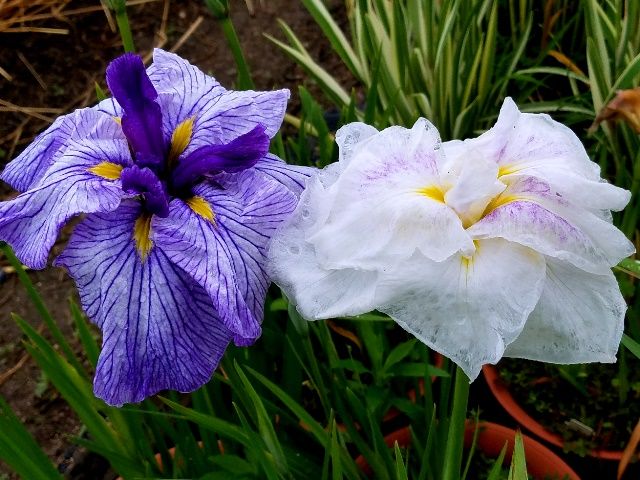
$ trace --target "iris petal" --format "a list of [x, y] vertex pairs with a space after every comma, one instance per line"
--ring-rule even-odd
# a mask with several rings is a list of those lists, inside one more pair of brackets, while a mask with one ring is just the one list
[[462, 141], [444, 142], [443, 147], [445, 152], [449, 157], [474, 155], [482, 155], [498, 164], [502, 181], [508, 182], [509, 176], [533, 176], [546, 182], [567, 200], [584, 208], [595, 209], [621, 210], [629, 202], [630, 192], [604, 182], [600, 177], [600, 167], [589, 159], [584, 147], [574, 132], [567, 127], [555, 121], [547, 115], [521, 113], [511, 98], [506, 98], [503, 104], [497, 123], [489, 130], [477, 138]]
[[158, 95], [154, 86], [147, 75], [144, 65], [140, 57], [128, 52], [110, 63], [106, 72], [107, 83], [114, 97], [122, 108], [124, 112], [121, 119], [122, 129], [135, 153], [137, 163], [143, 166], [149, 166], [159, 170], [162, 166], [166, 152], [162, 128], [162, 113], [159, 105], [156, 101]]
[[318, 267], [314, 245], [306, 241], [307, 232], [323, 216], [324, 202], [319, 200], [326, 198], [325, 187], [319, 177], [329, 175], [337, 170], [339, 166], [335, 162], [307, 181], [307, 187], [302, 194], [296, 210], [274, 236], [268, 248], [268, 272], [275, 282], [280, 285], [302, 316], [311, 320], [362, 314], [376, 308], [375, 292], [380, 272], [360, 269], [326, 269]]
[[136, 165], [132, 165], [122, 171], [121, 178], [123, 190], [129, 194], [142, 195], [146, 210], [151, 213], [164, 217], [168, 215], [168, 208], [169, 198], [164, 185], [153, 172], [148, 168], [141, 168]]
[[175, 54], [157, 49], [154, 52], [154, 61], [147, 71], [159, 94], [158, 100], [164, 114], [164, 130], [166, 139], [170, 137], [179, 123], [194, 116], [193, 134], [190, 143], [184, 152], [185, 156], [203, 146], [228, 143], [237, 137], [250, 131], [259, 125], [264, 126], [266, 135], [271, 138], [277, 133], [283, 120], [289, 95], [289, 90], [281, 90], [261, 92], [257, 91], [234, 91], [223, 88], [217, 81]]
[[48, 254], [56, 239], [60, 228], [73, 216], [80, 213], [102, 212], [114, 210], [119, 204], [123, 194], [119, 181], [106, 179], [89, 171], [105, 158], [112, 162], [127, 165], [129, 153], [126, 141], [101, 140], [91, 143], [71, 144], [63, 155], [49, 168], [41, 181], [31, 189], [12, 200], [0, 203], [0, 239], [7, 241], [14, 249], [21, 261], [30, 267], [40, 269], [45, 267]]
[[440, 183], [439, 173], [444, 161], [439, 150], [440, 140], [437, 130], [422, 118], [410, 129], [391, 127], [352, 146], [348, 163], [341, 160], [338, 165], [340, 177], [329, 185], [323, 197], [314, 200], [325, 204], [326, 216], [307, 231], [307, 240], [314, 245], [320, 264], [327, 268], [360, 268], [370, 270], [384, 270], [410, 257], [417, 248], [430, 258], [441, 261], [460, 251], [473, 251], [473, 244], [456, 212], [436, 198], [424, 194], [426, 189], [444, 190], [446, 186]]
[[268, 154], [255, 165], [255, 169], [263, 174], [267, 178], [272, 179], [283, 185], [299, 197], [310, 174], [313, 170], [309, 167], [290, 165], [285, 162], [273, 154]]
[[252, 343], [259, 335], [265, 294], [269, 281], [264, 269], [266, 245], [276, 227], [294, 208], [297, 200], [295, 196], [280, 184], [260, 178], [260, 173], [247, 171], [237, 175], [229, 176], [228, 183], [222, 180], [222, 189], [206, 183], [197, 186], [193, 192], [210, 204], [215, 215], [215, 223], [200, 215], [181, 200], [174, 200], [170, 206], [170, 215], [165, 219], [155, 218], [152, 225], [153, 239], [172, 261], [186, 272], [208, 292], [219, 315], [227, 327], [235, 333], [236, 344]]
[[118, 406], [130, 402], [137, 402], [163, 389], [173, 389], [185, 392], [198, 388], [211, 377], [231, 337], [230, 333], [216, 315], [207, 293], [183, 271], [173, 264], [161, 248], [153, 248], [145, 262], [141, 262], [137, 254], [132, 234], [135, 222], [142, 214], [140, 204], [128, 199], [115, 212], [91, 215], [76, 228], [67, 248], [57, 260], [55, 264], [66, 267], [78, 286], [83, 307], [89, 316], [103, 331], [103, 344], [94, 382], [95, 394], [110, 404]]
[[182, 159], [171, 175], [172, 186], [179, 191], [197, 182], [202, 175], [222, 172], [239, 172], [253, 166], [267, 153], [269, 145], [269, 139], [264, 132], [264, 127], [259, 125], [247, 133], [242, 135], [223, 145], [210, 145], [199, 148]]
[[547, 258], [547, 273], [540, 301], [530, 316], [520, 336], [506, 348], [505, 356], [524, 358], [555, 363], [615, 362], [615, 356], [619, 346], [624, 325], [624, 316], [627, 308], [614, 275], [611, 271], [601, 275], [587, 273], [565, 262]]
[[465, 372], [471, 380], [476, 378], [483, 364], [496, 362], [502, 357], [506, 345], [515, 340], [522, 330], [529, 315], [540, 298], [545, 274], [545, 263], [543, 257], [530, 249], [498, 239], [480, 241], [475, 254], [469, 258], [455, 256], [443, 262], [431, 262], [418, 254], [381, 279], [378, 286], [377, 309], [388, 314], [404, 328], [430, 347], [455, 361]]
[[[490, 238], [501, 237], [527, 246], [546, 255], [567, 261], [586, 271], [603, 274], [609, 271], [610, 267], [634, 252], [634, 247], [619, 230], [606, 221], [599, 218], [590, 212], [566, 203], [563, 198], [555, 194], [546, 183], [533, 177], [522, 177], [513, 182], [503, 194], [508, 199], [467, 230], [473, 238]], [[501, 204], [499, 196], [497, 204]]]
[[25, 191], [31, 188], [41, 180], [46, 172], [55, 161], [63, 155], [68, 147], [74, 142], [124, 139], [121, 129], [108, 115], [93, 109], [86, 108], [75, 111], [71, 114], [59, 117], [48, 129], [37, 137], [23, 152], [6, 166], [0, 178], [19, 191]]

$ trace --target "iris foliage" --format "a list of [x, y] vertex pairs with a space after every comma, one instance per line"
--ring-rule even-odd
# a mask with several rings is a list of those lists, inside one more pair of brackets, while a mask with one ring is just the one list
[[[17, 315], [16, 320], [26, 335], [25, 347], [87, 428], [71, 440], [106, 458], [115, 471], [124, 478], [279, 479], [299, 478], [364, 479], [363, 461], [378, 479], [439, 479], [445, 469], [450, 478], [460, 478], [474, 447], [445, 467], [453, 404], [454, 370], [447, 360], [438, 368], [429, 349], [399, 329], [387, 316], [377, 313], [307, 324], [274, 286], [268, 291], [261, 337], [252, 348], [229, 347], [211, 381], [189, 395], [168, 392], [138, 404], [115, 408], [95, 397], [90, 384], [100, 357], [96, 333], [75, 303], [70, 308], [78, 339], [65, 338], [10, 248], [2, 246], [49, 330], [44, 336]], [[393, 124], [410, 126], [422, 115], [435, 124], [444, 140], [474, 136], [493, 123], [505, 95], [511, 95], [524, 111], [556, 112], [584, 139], [591, 156], [601, 165], [603, 177], [633, 193], [630, 207], [614, 219], [629, 238], [634, 239], [639, 211], [640, 139], [625, 123], [604, 123], [587, 138], [586, 130], [617, 90], [640, 84], [640, 13], [636, 2], [581, 2], [577, 9], [568, 2], [557, 2], [557, 15], [535, 7], [536, 1], [461, 0], [419, 1], [347, 0], [345, 21], [332, 14], [321, 0], [302, 0], [358, 86], [351, 92], [311, 57], [292, 29], [282, 23], [285, 40], [271, 39], [307, 71], [307, 82], [318, 85], [324, 96], [315, 99], [303, 85], [298, 92], [301, 102], [300, 117], [288, 116], [296, 131], [271, 145], [272, 151], [290, 164], [324, 166], [338, 159], [333, 132], [323, 113], [328, 106], [340, 112], [340, 124], [361, 120], [381, 129]], [[25, 478], [55, 478], [55, 468], [4, 404], [0, 401], [0, 457]], [[640, 334], [634, 279], [640, 275], [637, 261], [625, 261], [617, 273], [630, 307], [623, 344], [638, 356]], [[215, 17], [223, 24], [240, 68], [238, 87], [250, 87], [251, 79], [229, 19], [226, 2], [208, 2], [216, 7], [225, 4]], [[411, 447], [389, 449], [384, 438], [396, 426], [411, 424]], [[115, 1], [120, 25], [126, 25], [122, 7]], [[339, 25], [348, 24], [348, 35]]]

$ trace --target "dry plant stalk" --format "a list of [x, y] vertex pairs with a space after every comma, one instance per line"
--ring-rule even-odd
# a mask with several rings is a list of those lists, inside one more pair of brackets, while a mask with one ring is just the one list
[[68, 29], [43, 27], [40, 23], [38, 27], [29, 25], [36, 21], [48, 20], [65, 21], [66, 19], [64, 9], [72, 0], [0, 0], [0, 33], [22, 32], [64, 34], [68, 33]]

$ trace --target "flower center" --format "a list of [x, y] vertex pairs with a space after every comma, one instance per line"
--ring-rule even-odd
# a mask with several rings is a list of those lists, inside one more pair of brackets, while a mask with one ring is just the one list
[[418, 193], [445, 204], [455, 211], [462, 223], [465, 229], [469, 227], [478, 221], [501, 203], [502, 193], [506, 189], [506, 184], [499, 180], [500, 173], [497, 163], [482, 158], [464, 155], [465, 157], [453, 161], [446, 172], [442, 176], [443, 183], [452, 186], [446, 190], [439, 185], [432, 185], [419, 189]]
[[[140, 257], [143, 261], [152, 247], [150, 236], [152, 215], [168, 217], [170, 200], [177, 197], [182, 200], [199, 216], [215, 224], [215, 215], [212, 207], [206, 199], [194, 195], [193, 187], [208, 177], [222, 173], [235, 173], [253, 167], [268, 151], [270, 140], [262, 125], [257, 124], [249, 131], [223, 143], [213, 145], [209, 143], [212, 134], [206, 135], [208, 141], [202, 145], [193, 144], [203, 140], [195, 138], [198, 112], [186, 119], [164, 118], [158, 93], [147, 73], [141, 58], [128, 53], [114, 60], [107, 68], [106, 76], [108, 87], [122, 109], [122, 116], [113, 119], [120, 125], [129, 145], [133, 164], [125, 165], [107, 161], [101, 162], [88, 169], [91, 173], [109, 180], [120, 180], [125, 193], [138, 196], [143, 206], [143, 212], [134, 229], [134, 237]], [[163, 125], [168, 124], [177, 125], [173, 131], [170, 139], [165, 139]], [[166, 100], [175, 101], [175, 95]]]
[[[109, 162], [103, 162], [91, 169], [92, 173], [111, 180], [121, 178], [126, 193], [139, 194], [147, 211], [160, 216], [167, 216], [169, 199], [178, 197], [186, 201], [193, 196], [192, 187], [205, 177], [223, 172], [237, 172], [250, 168], [268, 152], [269, 139], [263, 126], [257, 125], [250, 131], [224, 144], [205, 145], [189, 150], [193, 140], [196, 123], [196, 115], [180, 120], [173, 132], [170, 141], [165, 140], [163, 129], [163, 114], [159, 101], [159, 96], [147, 73], [140, 57], [132, 54], [125, 54], [112, 62], [107, 69], [107, 83], [114, 97], [122, 108], [123, 114], [117, 119], [128, 142], [135, 166], [125, 167]], [[172, 118], [166, 118], [164, 123], [169, 120], [174, 124]]]

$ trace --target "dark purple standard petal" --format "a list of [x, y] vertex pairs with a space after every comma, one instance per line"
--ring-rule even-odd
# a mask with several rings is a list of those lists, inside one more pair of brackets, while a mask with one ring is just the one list
[[140, 260], [132, 235], [136, 221], [143, 212], [138, 202], [125, 199], [118, 210], [107, 214], [92, 214], [76, 228], [67, 248], [56, 261], [57, 265], [66, 267], [78, 286], [83, 307], [88, 315], [103, 331], [103, 343], [94, 381], [94, 393], [109, 404], [118, 406], [130, 402], [137, 402], [164, 389], [173, 389], [185, 392], [195, 390], [210, 379], [231, 338], [231, 334], [218, 318], [206, 292], [179, 268], [172, 263], [161, 248], [154, 246], [144, 261]]
[[204, 146], [193, 152], [181, 161], [171, 175], [171, 185], [177, 190], [182, 190], [198, 182], [201, 177], [206, 174], [222, 172], [233, 173], [242, 171], [252, 167], [268, 152], [269, 144], [269, 138], [266, 134], [263, 126], [258, 125], [249, 132], [236, 138], [226, 145], [216, 145]]
[[109, 88], [123, 110], [122, 123], [122, 129], [128, 140], [135, 154], [136, 163], [143, 166], [148, 166], [158, 171], [162, 168], [166, 151], [166, 147], [162, 131], [162, 114], [160, 106], [156, 101], [158, 95], [146, 72], [144, 65], [140, 57], [127, 52], [110, 63], [106, 71], [106, 77]]
[[144, 200], [145, 210], [161, 217], [167, 217], [169, 210], [169, 202], [165, 187], [155, 174], [148, 168], [141, 168], [136, 165], [123, 169], [121, 176], [122, 187], [125, 192], [131, 194], [142, 195]]
[[235, 175], [228, 175], [221, 190], [205, 182], [194, 188], [194, 193], [206, 201], [211, 207], [215, 215], [215, 221], [211, 222], [195, 213], [181, 200], [174, 200], [170, 205], [171, 214], [165, 219], [155, 219], [152, 224], [153, 240], [175, 264], [179, 266], [207, 291], [226, 326], [235, 333], [234, 340], [237, 345], [249, 345], [259, 336], [267, 287], [270, 282], [265, 270], [265, 248], [274, 231], [295, 207], [297, 200], [294, 194], [282, 185], [272, 180], [266, 179], [259, 173], [251, 170]]

